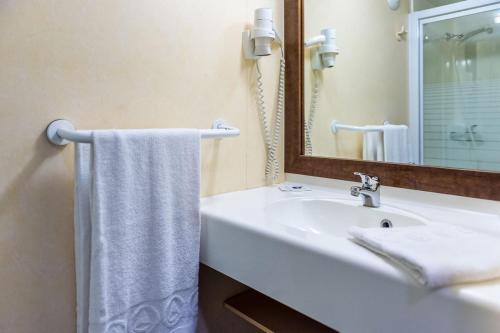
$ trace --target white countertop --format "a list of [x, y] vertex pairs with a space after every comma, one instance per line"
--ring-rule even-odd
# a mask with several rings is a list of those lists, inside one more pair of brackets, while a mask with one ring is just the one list
[[[429, 290], [417, 285], [415, 281], [402, 270], [381, 257], [356, 245], [346, 238], [306, 233], [274, 223], [270, 223], [265, 208], [278, 201], [298, 197], [351, 199], [348, 189], [353, 183], [302, 176], [288, 175], [288, 180], [308, 186], [313, 191], [305, 192], [282, 192], [276, 187], [265, 187], [215, 196], [202, 199], [202, 238], [201, 261], [209, 266], [250, 286], [302, 312], [323, 323], [343, 332], [446, 332], [500, 332], [500, 279], [479, 283], [458, 285], [437, 290]], [[432, 221], [457, 224], [477, 229], [500, 236], [500, 202], [467, 198], [385, 187], [381, 192], [382, 204], [388, 204], [414, 212]]]

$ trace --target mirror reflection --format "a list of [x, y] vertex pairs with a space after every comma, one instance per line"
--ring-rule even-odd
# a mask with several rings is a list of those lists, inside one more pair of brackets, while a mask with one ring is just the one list
[[306, 155], [472, 169], [500, 171], [500, 5], [499, 1], [407, 0], [304, 0], [304, 132], [305, 142], [304, 151]]

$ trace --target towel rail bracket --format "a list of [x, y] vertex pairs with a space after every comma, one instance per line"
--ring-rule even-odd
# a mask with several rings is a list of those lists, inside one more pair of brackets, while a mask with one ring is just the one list
[[75, 131], [75, 128], [71, 122], [67, 120], [63, 119], [56, 119], [49, 124], [46, 130], [46, 134], [49, 142], [55, 145], [62, 146], [69, 144], [71, 141], [59, 135], [58, 131], [62, 129], [63, 130]]

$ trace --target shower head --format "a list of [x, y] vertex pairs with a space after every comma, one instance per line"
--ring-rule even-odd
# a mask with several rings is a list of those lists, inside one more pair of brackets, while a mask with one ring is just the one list
[[489, 27], [484, 27], [465, 33], [459, 34], [445, 33], [444, 37], [446, 41], [455, 40], [459, 41], [460, 42], [464, 42], [473, 37], [479, 34], [484, 33], [490, 34], [493, 33], [493, 28]]
[[481, 28], [467, 33], [463, 35], [463, 37], [460, 42], [464, 42], [469, 39], [479, 34], [483, 33], [492, 34], [493, 32], [493, 28], [489, 27], [484, 27], [486, 28]]

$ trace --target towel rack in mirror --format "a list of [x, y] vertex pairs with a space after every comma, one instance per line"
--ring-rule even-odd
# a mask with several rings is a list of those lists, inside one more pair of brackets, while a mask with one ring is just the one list
[[385, 121], [383, 125], [369, 125], [359, 126], [347, 125], [338, 123], [338, 121], [334, 120], [333, 120], [330, 126], [331, 130], [333, 134], [337, 134], [339, 130], [344, 130], [362, 132], [381, 132], [384, 130], [384, 126], [391, 124], [387, 121]]
[[[92, 143], [92, 130], [76, 130], [72, 123], [70, 121], [63, 119], [58, 119], [51, 122], [47, 127], [46, 134], [49, 141], [53, 144], [63, 146], [71, 142], [86, 143]], [[240, 129], [229, 126], [222, 120], [215, 120], [212, 125], [212, 129], [206, 129], [200, 130], [202, 139], [219, 139], [232, 137], [236, 137], [240, 135]]]

